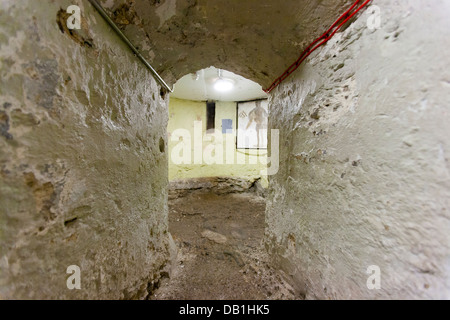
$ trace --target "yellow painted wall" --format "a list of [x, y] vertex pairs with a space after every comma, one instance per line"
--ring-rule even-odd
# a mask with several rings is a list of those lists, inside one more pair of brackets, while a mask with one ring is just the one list
[[[169, 180], [205, 177], [233, 177], [250, 178], [261, 177], [263, 187], [267, 187], [267, 177], [261, 175], [261, 171], [268, 167], [262, 164], [267, 162], [267, 150], [256, 150], [236, 149], [235, 137], [229, 134], [222, 134], [222, 119], [232, 119], [233, 123], [233, 128], [236, 129], [236, 102], [216, 102], [216, 109], [215, 128], [220, 131], [220, 135], [224, 141], [204, 141], [214, 136], [206, 133], [206, 102], [191, 101], [171, 98], [169, 105], [169, 122], [168, 126], [169, 144]], [[194, 121], [202, 121], [202, 127], [201, 134], [203, 138], [202, 151], [207, 152], [208, 145], [214, 146], [218, 148], [222, 145], [225, 147], [227, 139], [229, 144], [234, 146], [232, 148], [232, 157], [234, 164], [227, 164], [227, 156], [224, 148], [223, 164], [206, 164], [203, 160], [203, 164], [194, 164], [194, 154], [195, 150], [193, 141], [194, 137]], [[176, 146], [182, 143], [190, 145], [191, 153], [191, 164], [175, 164], [172, 156], [172, 152]], [[177, 134], [177, 129], [185, 129], [189, 131], [192, 141], [186, 141], [185, 137], [181, 138]], [[238, 156], [241, 162], [244, 160], [246, 164], [238, 164]]]

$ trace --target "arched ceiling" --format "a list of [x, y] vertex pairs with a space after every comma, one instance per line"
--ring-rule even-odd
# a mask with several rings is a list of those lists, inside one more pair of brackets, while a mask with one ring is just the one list
[[292, 63], [296, 60], [302, 50], [312, 41], [323, 33], [351, 4], [352, 0], [285, 0], [281, 1], [267, 0], [101, 0], [100, 2], [119, 26], [146, 58], [168, 83], [172, 84], [185, 75], [212, 66], [228, 70], [259, 83], [265, 88]]

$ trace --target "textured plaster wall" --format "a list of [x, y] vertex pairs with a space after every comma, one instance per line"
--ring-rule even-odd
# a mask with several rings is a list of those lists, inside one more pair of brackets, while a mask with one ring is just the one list
[[[169, 158], [169, 180], [177, 180], [204, 177], [225, 177], [242, 178], [251, 180], [256, 179], [261, 179], [262, 186], [267, 187], [267, 176], [260, 174], [268, 166], [261, 163], [267, 163], [267, 154], [266, 150], [246, 150], [236, 149], [235, 138], [229, 134], [222, 134], [222, 119], [229, 119], [233, 120], [233, 128], [236, 128], [236, 102], [224, 102], [220, 101], [216, 102], [216, 108], [215, 127], [220, 133], [222, 141], [218, 141], [206, 134], [206, 102], [197, 101], [193, 101], [171, 98], [169, 105], [169, 122], [168, 126], [169, 144], [169, 156], [172, 155], [173, 148], [182, 143], [186, 143], [190, 145], [192, 162], [189, 164], [177, 164], [172, 161], [172, 157]], [[208, 146], [212, 146], [223, 149], [223, 164], [207, 164], [204, 160], [202, 164], [194, 164], [194, 152], [202, 153], [207, 151]], [[194, 137], [194, 121], [202, 121], [202, 129], [201, 134], [203, 139], [202, 148], [197, 148], [193, 141]], [[192, 141], [180, 140], [178, 136], [174, 138], [174, 132], [178, 129], [185, 129], [189, 131]], [[230, 145], [234, 164], [226, 164], [227, 158], [226, 149], [226, 142], [230, 137], [234, 141]], [[242, 157], [246, 164], [238, 164], [238, 157]]]
[[[149, 73], [120, 41], [86, 1], [10, 1], [0, 3], [0, 299], [31, 298], [112, 299], [145, 297], [161, 276], [166, 276], [172, 241], [167, 231], [167, 196], [168, 174], [166, 141], [167, 99], [161, 96], [159, 88]], [[82, 30], [70, 33], [61, 21], [65, 14], [57, 12], [72, 4], [80, 5], [82, 12]], [[77, 264], [81, 269], [81, 290], [68, 291], [66, 268]]]
[[[328, 299], [343, 298], [450, 298], [450, 139], [450, 57], [447, 50], [450, 46], [449, 29], [450, 2], [441, 0], [431, 1], [408, 0], [404, 1], [377, 0], [372, 3], [381, 8], [381, 29], [372, 31], [367, 28], [367, 14], [361, 15], [357, 21], [309, 58], [296, 74], [272, 94], [270, 110], [270, 128], [280, 129], [280, 169], [277, 175], [271, 177], [267, 213], [267, 246], [277, 264], [291, 277], [299, 294], [312, 298]], [[381, 290], [369, 290], [366, 285], [367, 277], [366, 270], [372, 264], [381, 268]]]

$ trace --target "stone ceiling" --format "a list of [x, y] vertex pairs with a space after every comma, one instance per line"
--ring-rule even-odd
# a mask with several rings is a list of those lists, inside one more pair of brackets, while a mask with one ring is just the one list
[[267, 0], [100, 0], [113, 19], [154, 67], [169, 84], [173, 84], [176, 80], [189, 73], [212, 66], [231, 71], [257, 82], [266, 87], [292, 63], [296, 60], [302, 50], [312, 41], [323, 33], [353, 2], [348, 0], [285, 0], [281, 1]]

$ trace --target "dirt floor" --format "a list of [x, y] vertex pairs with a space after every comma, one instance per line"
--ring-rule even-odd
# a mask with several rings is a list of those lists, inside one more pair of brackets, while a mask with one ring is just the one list
[[169, 201], [169, 207], [170, 231], [179, 249], [177, 264], [170, 280], [165, 280], [151, 298], [155, 300], [204, 300], [208, 299], [229, 300], [241, 299], [245, 300], [262, 299], [294, 299], [293, 290], [284, 280], [281, 274], [270, 268], [267, 256], [264, 252], [262, 242], [264, 231], [265, 200], [252, 193], [218, 195], [211, 193], [193, 193], [184, 197]]

